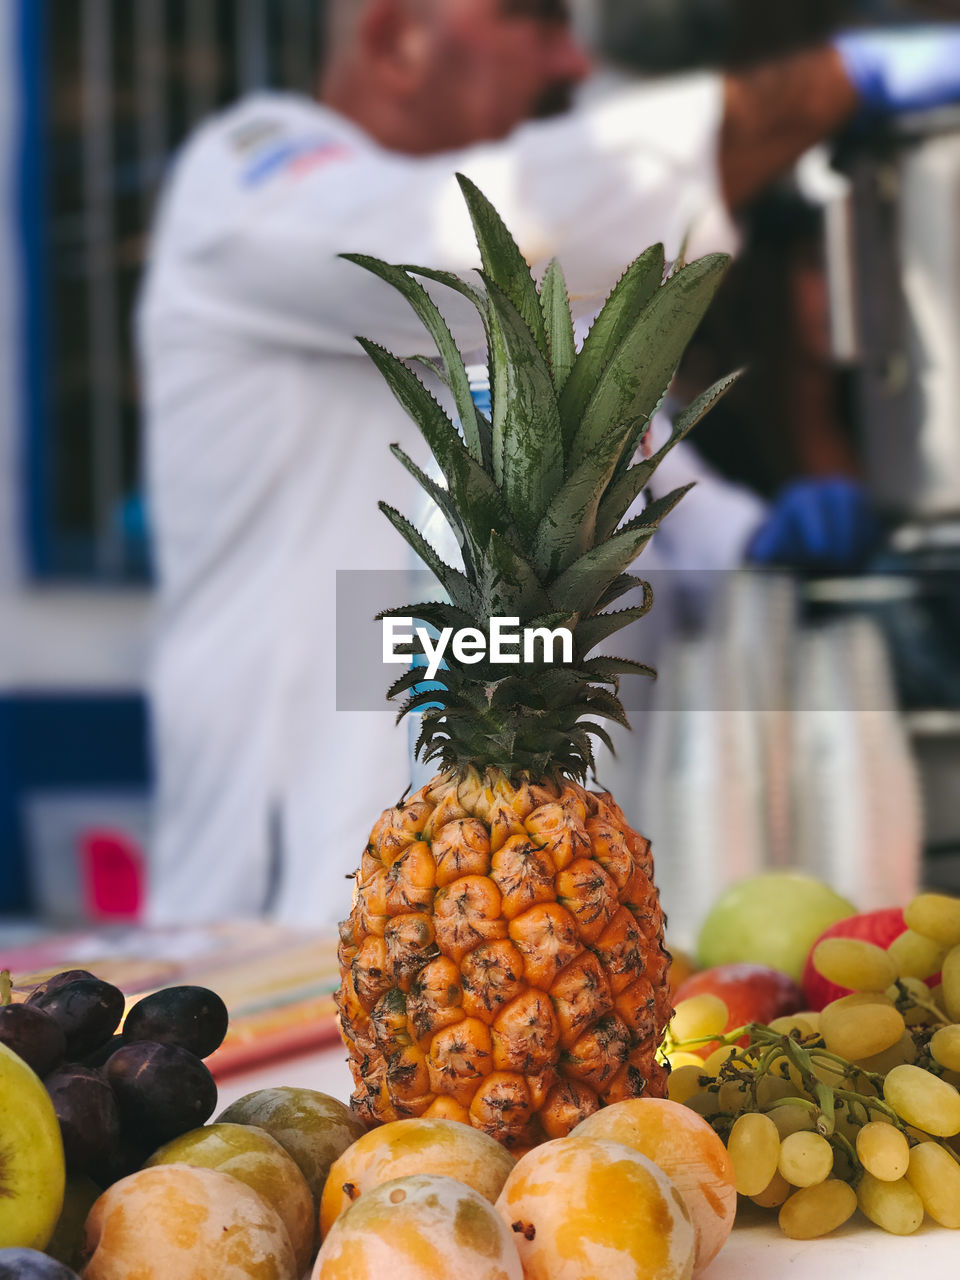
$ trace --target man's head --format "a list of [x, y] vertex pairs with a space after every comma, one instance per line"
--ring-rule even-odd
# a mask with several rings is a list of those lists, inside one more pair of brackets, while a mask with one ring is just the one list
[[565, 107], [571, 88], [586, 75], [590, 62], [571, 30], [566, 0], [329, 0], [328, 57], [321, 86], [321, 98], [359, 123], [385, 146], [421, 155], [503, 137], [524, 120]]

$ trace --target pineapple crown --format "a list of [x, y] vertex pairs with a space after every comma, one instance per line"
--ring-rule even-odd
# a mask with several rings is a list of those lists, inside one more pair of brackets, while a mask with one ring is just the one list
[[[491, 617], [517, 617], [525, 628], [567, 629], [573, 637], [572, 662], [525, 661], [506, 667], [486, 660], [468, 665], [449, 655], [435, 682], [424, 688], [422, 667], [413, 666], [390, 686], [388, 698], [407, 695], [396, 718], [423, 709], [417, 754], [447, 770], [496, 768], [513, 777], [583, 780], [594, 765], [591, 736], [613, 748], [604, 720], [630, 727], [618, 693], [622, 674], [656, 675], [651, 668], [627, 658], [588, 655], [603, 641], [647, 613], [653, 600], [649, 585], [627, 571], [650, 537], [690, 486], [675, 490], [623, 521], [664, 457], [733, 383], [736, 374], [713, 385], [675, 419], [669, 439], [653, 455], [634, 461], [637, 449], [726, 270], [727, 255], [712, 255], [680, 267], [664, 279], [664, 247], [654, 245], [631, 264], [613, 290], [577, 353], [571, 310], [561, 266], [551, 261], [539, 286], [497, 211], [469, 179], [457, 175], [476, 233], [482, 266], [479, 286], [448, 272], [391, 264], [360, 254], [342, 255], [393, 285], [413, 307], [440, 353], [436, 366], [459, 416], [460, 431], [407, 362], [365, 338], [358, 339], [423, 435], [446, 482], [436, 482], [395, 444], [390, 449], [438, 506], [457, 539], [463, 568], [447, 564], [408, 519], [383, 501], [379, 507], [442, 585], [448, 599], [385, 610], [377, 618], [413, 617], [435, 628], [475, 628], [489, 637]], [[490, 420], [475, 408], [463, 359], [442, 314], [417, 277], [444, 284], [469, 299], [479, 312], [486, 333], [492, 400]], [[634, 588], [642, 588], [641, 603], [612, 612], [608, 607]], [[410, 657], [424, 649], [414, 640]]]

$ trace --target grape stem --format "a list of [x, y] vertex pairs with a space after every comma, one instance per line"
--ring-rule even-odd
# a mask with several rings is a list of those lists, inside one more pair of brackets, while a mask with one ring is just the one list
[[[719, 1075], [706, 1086], [716, 1092], [725, 1080], [735, 1079], [746, 1085], [754, 1109], [767, 1113], [783, 1106], [800, 1106], [814, 1115], [816, 1131], [845, 1153], [851, 1167], [851, 1186], [859, 1182], [863, 1171], [854, 1146], [836, 1127], [837, 1106], [846, 1108], [851, 1117], [862, 1114], [864, 1124], [873, 1112], [880, 1113], [901, 1131], [907, 1131], [903, 1120], [882, 1098], [884, 1075], [869, 1071], [826, 1049], [818, 1035], [807, 1038], [810, 1043], [804, 1044], [798, 1033], [785, 1035], [759, 1023], [750, 1023], [720, 1037], [715, 1036], [674, 1042], [676, 1048], [682, 1049], [704, 1042], [714, 1041], [723, 1044], [736, 1044], [746, 1036], [748, 1042], [722, 1064]], [[783, 1097], [761, 1108], [757, 1099], [757, 1086], [764, 1075], [771, 1074], [775, 1063], [781, 1063], [783, 1078], [792, 1078], [783, 1059], [795, 1069], [802, 1087], [811, 1097]], [[878, 1096], [872, 1097], [853, 1089], [830, 1084], [818, 1077], [816, 1071], [817, 1064], [831, 1069], [840, 1080], [850, 1083], [859, 1078], [877, 1090]], [[710, 1117], [711, 1123], [733, 1121], [737, 1113], [719, 1113]]]
[[942, 1009], [932, 1000], [924, 1000], [917, 997], [905, 987], [901, 980], [897, 979], [895, 984], [900, 994], [895, 1006], [900, 1007], [901, 1003], [918, 1008], [930, 1014], [936, 1019], [939, 1026], [950, 1025], [950, 1020]]

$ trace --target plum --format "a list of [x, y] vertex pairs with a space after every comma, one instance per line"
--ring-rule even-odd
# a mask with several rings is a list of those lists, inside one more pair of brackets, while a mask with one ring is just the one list
[[116, 1098], [125, 1132], [133, 1142], [143, 1142], [157, 1146], [203, 1124], [215, 1110], [217, 1099], [217, 1087], [209, 1071], [197, 1056], [178, 1046], [142, 1041], [122, 1046], [110, 1058], [103, 1069]]
[[66, 1064], [45, 1078], [44, 1082], [60, 1124], [68, 1173], [88, 1174], [99, 1167], [120, 1140], [120, 1114], [114, 1094], [106, 1079], [99, 1071], [74, 1064]]
[[169, 987], [147, 995], [131, 1008], [124, 1023], [124, 1037], [127, 1042], [149, 1041], [180, 1046], [200, 1058], [208, 1057], [221, 1044], [227, 1031], [228, 1011], [219, 995], [205, 987], [184, 985]]
[[45, 1075], [63, 1059], [66, 1051], [66, 1037], [61, 1027], [42, 1009], [23, 1004], [11, 1004], [0, 1008], [0, 1041], [16, 1053], [41, 1077]]
[[80, 1280], [76, 1272], [55, 1259], [46, 1254], [29, 1248], [12, 1247], [0, 1249], [0, 1280]]
[[33, 992], [26, 1002], [27, 1006], [41, 1009], [61, 1027], [66, 1038], [66, 1056], [72, 1061], [83, 1058], [112, 1036], [121, 1020], [125, 1005], [124, 995], [117, 987], [93, 976], [87, 976], [74, 979], [59, 986], [52, 986], [53, 980]]

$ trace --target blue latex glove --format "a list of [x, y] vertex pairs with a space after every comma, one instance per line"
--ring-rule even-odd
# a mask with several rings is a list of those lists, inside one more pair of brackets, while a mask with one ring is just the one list
[[747, 550], [747, 561], [759, 565], [779, 565], [809, 571], [846, 572], [860, 568], [877, 544], [880, 532], [878, 520], [862, 487], [850, 479], [834, 477], [822, 479], [802, 479], [787, 486], [773, 503], [766, 519], [754, 535]]
[[945, 23], [885, 30], [852, 31], [839, 35], [833, 42], [842, 59], [845, 69], [867, 109], [881, 113], [917, 110], [939, 106], [960, 100], [960, 23]]

